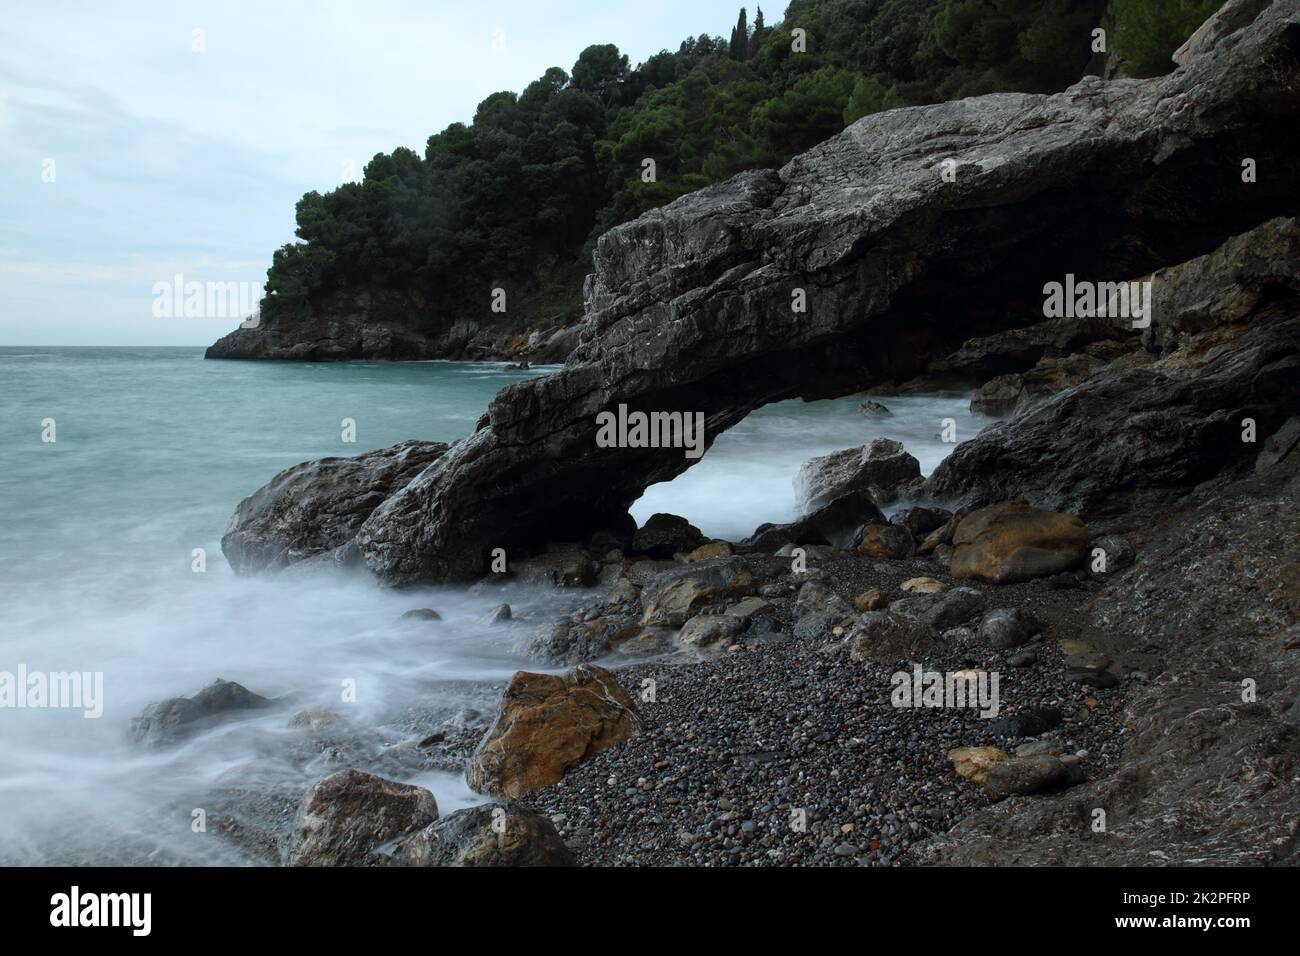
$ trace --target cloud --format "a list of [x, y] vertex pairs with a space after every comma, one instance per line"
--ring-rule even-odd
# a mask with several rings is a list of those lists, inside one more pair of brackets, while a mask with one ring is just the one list
[[[564, 7], [513, 0], [483, 8], [456, 2], [232, 2], [185, 4], [154, 2], [79, 5], [50, 2], [8, 10], [0, 27], [0, 237], [0, 344], [205, 344], [231, 327], [227, 320], [162, 327], [146, 313], [150, 286], [177, 273], [207, 281], [263, 282], [272, 251], [293, 238], [294, 203], [306, 190], [329, 190], [341, 182], [348, 164], [359, 170], [375, 153], [405, 145], [421, 152], [428, 136], [454, 121], [469, 121], [479, 100], [499, 89], [519, 90], [553, 64], [568, 69], [585, 45], [614, 41], [636, 61], [703, 31], [726, 33], [735, 17], [736, 0], [671, 0], [653, 5], [578, 1]], [[505, 30], [506, 51], [492, 52], [493, 30]], [[194, 51], [194, 30], [203, 30], [204, 52]], [[42, 180], [52, 161], [55, 181]]]

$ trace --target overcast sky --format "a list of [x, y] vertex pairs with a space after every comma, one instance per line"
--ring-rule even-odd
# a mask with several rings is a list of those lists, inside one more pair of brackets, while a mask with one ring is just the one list
[[[186, 281], [263, 283], [273, 250], [293, 238], [294, 203], [305, 191], [332, 189], [377, 153], [405, 145], [422, 153], [426, 138], [453, 121], [470, 121], [477, 103], [494, 90], [519, 90], [553, 64], [569, 70], [581, 48], [612, 41], [635, 63], [700, 32], [728, 35], [742, 0], [497, 0], [487, 3], [441, 0], [348, 3], [223, 0], [211, 3], [14, 0], [0, 18], [0, 345], [206, 345], [235, 326], [238, 320], [153, 317], [154, 284], [182, 274]], [[767, 19], [779, 19], [785, 4], [774, 4]], [[504, 52], [493, 50], [494, 34], [504, 38]]]

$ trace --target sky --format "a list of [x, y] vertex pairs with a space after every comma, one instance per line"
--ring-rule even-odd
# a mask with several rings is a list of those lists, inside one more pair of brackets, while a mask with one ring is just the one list
[[496, 90], [520, 91], [552, 65], [568, 69], [589, 44], [614, 42], [635, 64], [693, 34], [728, 35], [743, 0], [494, 0], [490, 4], [450, 0], [345, 2], [280, 0], [201, 2], [64, 3], [57, 0], [14, 0], [0, 18], [0, 345], [206, 345], [235, 327], [243, 316], [169, 317], [161, 303], [178, 283], [240, 283], [256, 302], [274, 249], [293, 239], [295, 203], [304, 192], [328, 190], [358, 175], [373, 155], [405, 145], [422, 154], [428, 136], [455, 121], [469, 122], [479, 101]]

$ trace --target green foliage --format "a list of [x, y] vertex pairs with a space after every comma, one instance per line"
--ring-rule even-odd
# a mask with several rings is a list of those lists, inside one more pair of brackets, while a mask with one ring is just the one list
[[855, 83], [847, 104], [843, 111], [843, 123], [847, 125], [866, 115], [894, 108], [903, 105], [895, 87], [886, 88], [876, 77], [859, 77]]
[[1170, 56], [1194, 30], [1219, 8], [1222, 0], [1111, 0], [1110, 11], [1114, 24], [1112, 35], [1113, 51], [1119, 58], [1127, 75], [1139, 77], [1150, 77], [1170, 72], [1174, 66]]
[[795, 81], [781, 96], [770, 99], [756, 107], [751, 115], [752, 129], [768, 146], [773, 154], [790, 155], [806, 149], [843, 128], [845, 110], [854, 89], [855, 74], [837, 67], [828, 65]]
[[[614, 44], [596, 44], [583, 50], [569, 72], [554, 66], [518, 94], [504, 90], [484, 98], [470, 123], [455, 123], [429, 137], [423, 157], [406, 148], [373, 157], [360, 181], [323, 194], [307, 193], [297, 205], [297, 240], [275, 252], [268, 274], [264, 312], [306, 313], [315, 299], [340, 289], [385, 287], [417, 293], [435, 315], [464, 314], [484, 302], [492, 285], [510, 287], [512, 312], [533, 293], [548, 303], [548, 316], [578, 310], [579, 276], [587, 269], [592, 242], [603, 231], [676, 197], [749, 168], [777, 165], [870, 113], [994, 90], [1051, 91], [1077, 80], [1090, 57], [1091, 30], [1103, 22], [1106, 0], [792, 0], [782, 21], [769, 25], [758, 7], [751, 23], [742, 8], [729, 38], [700, 34], [633, 67]], [[1219, 0], [1110, 0], [1115, 43], [1135, 71], [1163, 71], [1171, 52]], [[791, 31], [805, 30], [806, 52], [793, 53]], [[643, 160], [654, 159], [655, 176], [643, 179]]]

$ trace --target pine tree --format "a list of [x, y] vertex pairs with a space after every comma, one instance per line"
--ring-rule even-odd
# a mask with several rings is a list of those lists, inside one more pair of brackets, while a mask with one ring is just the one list
[[736, 26], [732, 31], [729, 49], [729, 57], [735, 60], [744, 61], [748, 58], [749, 38], [746, 9], [742, 7], [739, 12], [738, 20]]
[[749, 39], [748, 50], [748, 59], [755, 59], [762, 47], [767, 32], [761, 7], [757, 7], [753, 30]]

